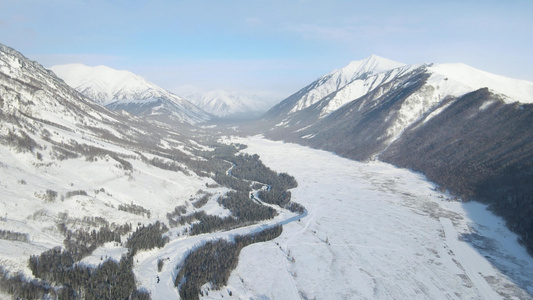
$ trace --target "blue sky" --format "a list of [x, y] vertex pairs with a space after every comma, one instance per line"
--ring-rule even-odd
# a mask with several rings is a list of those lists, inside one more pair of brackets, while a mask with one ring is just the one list
[[325, 73], [374, 54], [405, 63], [445, 62], [462, 62], [483, 70], [511, 77], [533, 81], [533, 1], [472, 1], [464, 0], [432, 1], [316, 1], [312, 0], [282, 1], [275, 0], [209, 1], [155, 1], [119, 0], [115, 1], [79, 0], [0, 0], [0, 42], [14, 48], [47, 67], [57, 64], [80, 62], [89, 65], [106, 65], [113, 68], [130, 70], [165, 88], [178, 93], [182, 92], [184, 86], [195, 86], [205, 91], [218, 88], [253, 91], [276, 102], [283, 99]]

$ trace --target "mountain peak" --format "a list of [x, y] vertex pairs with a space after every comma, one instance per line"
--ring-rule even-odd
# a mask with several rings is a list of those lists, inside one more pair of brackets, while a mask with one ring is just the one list
[[340, 89], [354, 81], [359, 80], [364, 80], [370, 76], [407, 66], [406, 64], [401, 63], [375, 55], [371, 55], [366, 58], [358, 61], [353, 61], [344, 67], [333, 71], [319, 78], [314, 82], [299, 92], [298, 91], [299, 97], [295, 102], [299, 102], [292, 108], [291, 112], [293, 112], [304, 109], [312, 105], [326, 96]]
[[361, 76], [365, 74], [374, 74], [386, 71], [400, 67], [405, 66], [405, 64], [398, 62], [372, 54], [364, 59], [357, 61], [353, 61], [349, 63], [345, 68], [340, 69], [341, 72], [349, 74], [351, 73], [353, 78]]
[[77, 63], [75, 64], [58, 65], [49, 68], [69, 85], [82, 92], [86, 90], [86, 94], [96, 102], [103, 104], [115, 100], [121, 99], [124, 93], [131, 94], [137, 94], [139, 91], [148, 89], [155, 90], [162, 94], [161, 88], [157, 87], [140, 76], [128, 71], [122, 70], [117, 70], [103, 65], [95, 66], [89, 66]]

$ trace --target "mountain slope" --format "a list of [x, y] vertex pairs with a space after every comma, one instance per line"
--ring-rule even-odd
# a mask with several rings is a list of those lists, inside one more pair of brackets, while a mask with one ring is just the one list
[[128, 112], [154, 121], [183, 123], [194, 124], [206, 121], [210, 119], [209, 115], [185, 99], [173, 94], [135, 74], [128, 71], [120, 71], [104, 66], [91, 67], [80, 64], [70, 64], [54, 66], [50, 68], [54, 72], [68, 84], [83, 94], [97, 102], [113, 110], [124, 110]]
[[269, 129], [263, 132], [267, 137], [286, 140], [334, 152], [340, 155], [358, 160], [379, 159], [424, 173], [432, 180], [466, 199], [474, 199], [491, 204], [498, 214], [505, 217], [510, 227], [522, 237], [529, 250], [533, 252], [533, 237], [528, 233], [533, 231], [533, 192], [530, 188], [533, 184], [533, 134], [531, 130], [533, 107], [533, 83], [492, 74], [461, 64], [422, 64], [397, 68], [355, 78], [309, 105], [308, 96], [322, 93], [321, 82], [325, 82], [330, 75], [326, 75], [283, 101], [265, 114], [260, 125]]
[[193, 103], [207, 112], [222, 118], [249, 118], [256, 117], [268, 110], [269, 105], [256, 95], [244, 93], [232, 92], [224, 90], [216, 90], [201, 94], [189, 94], [187, 96]]

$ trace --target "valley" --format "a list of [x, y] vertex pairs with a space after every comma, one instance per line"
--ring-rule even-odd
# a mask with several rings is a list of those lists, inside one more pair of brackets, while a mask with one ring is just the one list
[[[532, 84], [486, 74], [463, 65], [404, 65], [374, 55], [327, 74], [270, 109], [261, 119], [242, 123], [220, 122], [191, 103], [129, 72], [100, 67], [104, 72], [74, 89], [52, 72], [5, 45], [0, 47], [0, 297], [58, 299], [218, 299], [222, 298], [255, 299], [533, 299], [533, 260], [526, 250], [531, 245], [530, 226], [531, 132], [532, 105], [528, 102]], [[471, 80], [460, 81], [457, 70], [467, 70]], [[504, 83], [489, 90], [483, 84]], [[508, 95], [504, 94], [514, 85], [519, 87]], [[470, 199], [488, 202], [488, 207]]]

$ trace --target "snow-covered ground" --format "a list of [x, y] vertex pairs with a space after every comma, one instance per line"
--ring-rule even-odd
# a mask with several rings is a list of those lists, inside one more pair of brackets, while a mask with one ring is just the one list
[[[126, 223], [137, 224], [149, 224], [158, 220], [166, 222], [166, 215], [180, 205], [191, 205], [187, 200], [200, 198], [197, 192], [208, 184], [215, 184], [212, 180], [196, 176], [191, 172], [185, 173], [165, 170], [146, 164], [138, 159], [128, 159], [134, 167], [132, 171], [124, 170], [116, 160], [109, 156], [90, 161], [83, 158], [76, 158], [63, 160], [51, 159], [50, 150], [42, 150], [42, 161], [36, 158], [33, 153], [18, 153], [2, 145], [0, 149], [0, 229], [29, 235], [27, 242], [12, 241], [0, 239], [0, 265], [13, 272], [22, 271], [25, 276], [32, 278], [32, 273], [28, 266], [28, 260], [31, 255], [38, 254], [56, 246], [63, 246], [64, 236], [58, 232], [57, 224], [63, 222], [77, 222], [78, 225], [69, 224], [69, 229], [75, 230], [82, 227], [87, 230], [92, 228], [80, 220], [86, 217], [100, 217], [111, 223], [122, 225]], [[106, 256], [118, 260], [127, 249], [107, 243], [82, 262], [97, 266]], [[138, 205], [151, 212], [150, 216], [133, 214], [118, 209], [120, 205], [132, 205]], [[134, 156], [135, 152], [110, 144], [105, 144], [106, 149]], [[214, 215], [223, 210], [210, 202], [206, 209]], [[46, 190], [52, 190], [58, 193], [55, 200], [45, 200]], [[69, 197], [63, 197], [66, 193], [81, 190], [87, 194]], [[78, 136], [76, 142], [94, 144]], [[224, 188], [210, 189], [210, 193], [224, 192]], [[65, 137], [77, 138], [74, 134]]]
[[259, 154], [263, 162], [273, 169], [291, 174], [298, 180], [299, 186], [292, 190], [293, 200], [304, 205], [308, 211], [308, 216], [285, 225], [281, 236], [271, 241], [249, 246], [242, 250], [237, 269], [232, 273], [227, 287], [221, 291], [210, 291], [206, 299], [218, 299], [232, 295], [232, 299], [487, 299], [531, 299], [533, 292], [533, 260], [517, 242], [515, 235], [505, 228], [503, 220], [493, 215], [482, 204], [448, 201], [447, 196], [434, 190], [434, 185], [419, 174], [380, 162], [362, 163], [344, 159], [333, 154], [296, 145], [270, 141], [257, 137], [231, 141], [248, 144], [246, 152]]

